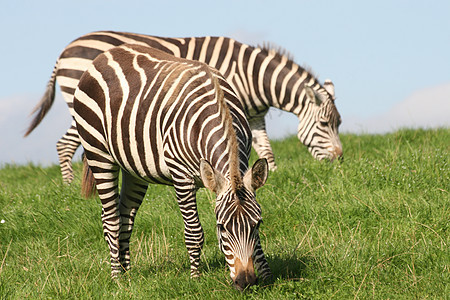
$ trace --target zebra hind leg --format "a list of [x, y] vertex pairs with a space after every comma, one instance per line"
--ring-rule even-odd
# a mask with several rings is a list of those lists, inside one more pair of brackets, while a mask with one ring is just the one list
[[266, 158], [271, 171], [275, 171], [277, 168], [275, 161], [275, 159], [266, 130], [264, 116], [252, 119], [248, 122], [252, 131], [252, 145], [259, 157], [260, 158]]
[[90, 154], [86, 150], [86, 157], [90, 165], [92, 161], [97, 165], [101, 165], [101, 168], [95, 167], [91, 168], [96, 184], [97, 191], [102, 205], [102, 222], [104, 237], [109, 247], [111, 260], [111, 275], [114, 279], [122, 270], [119, 259], [119, 235], [121, 224], [120, 224], [119, 199], [118, 179], [119, 175], [119, 169], [116, 165], [100, 160], [89, 160]]
[[121, 225], [119, 238], [120, 252], [120, 262], [123, 271], [128, 271], [130, 268], [130, 254], [129, 243], [133, 228], [135, 217], [145, 195], [149, 184], [144, 181], [140, 180], [126, 172], [122, 172], [122, 186], [120, 196], [120, 201], [119, 208], [121, 221]]
[[67, 131], [61, 138], [58, 142], [56, 146], [62, 175], [63, 181], [65, 184], [69, 184], [73, 181], [74, 177], [72, 165], [72, 160], [73, 156], [80, 144], [80, 139], [74, 123], [73, 122], [71, 126]]

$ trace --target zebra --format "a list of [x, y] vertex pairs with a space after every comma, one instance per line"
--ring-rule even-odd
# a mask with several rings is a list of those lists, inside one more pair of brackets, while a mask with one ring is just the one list
[[[328, 79], [321, 85], [313, 73], [295, 63], [289, 55], [267, 45], [262, 47], [253, 47], [225, 37], [169, 38], [122, 32], [100, 31], [87, 34], [71, 42], [62, 52], [55, 65], [44, 96], [32, 112], [35, 116], [27, 130], [25, 136], [29, 135], [47, 113], [53, 103], [55, 92], [55, 80], [59, 83], [64, 98], [73, 117], [73, 94], [81, 76], [96, 56], [113, 47], [126, 43], [138, 44], [156, 48], [178, 57], [199, 61], [219, 70], [238, 94], [251, 128], [253, 137], [252, 144], [258, 156], [268, 160], [270, 170], [276, 170], [275, 158], [266, 131], [265, 116], [271, 106], [297, 115], [299, 119], [297, 134], [298, 138], [308, 149], [314, 158], [332, 160], [342, 157], [342, 147], [339, 137], [338, 128], [341, 122], [341, 118], [335, 104], [334, 84]], [[57, 143], [57, 150], [64, 182], [69, 183], [73, 180], [71, 160], [80, 143], [75, 124], [73, 121], [71, 126]]]
[[[106, 51], [97, 57], [81, 77], [74, 95], [74, 118], [85, 153], [82, 191], [85, 196], [92, 195], [95, 185], [102, 203], [102, 219], [104, 235], [110, 250], [112, 275], [116, 277], [121, 271], [130, 269], [130, 257], [129, 242], [136, 214], [150, 183], [173, 185], [184, 223], [185, 241], [189, 256], [191, 277], [198, 277], [200, 257], [204, 236], [197, 211], [196, 190], [203, 185], [217, 195], [215, 209], [219, 247], [224, 254], [235, 286], [241, 290], [256, 282], [254, 264], [260, 278], [272, 276], [261, 247], [258, 228], [261, 223], [261, 209], [255, 198], [255, 191], [265, 183], [269, 171], [266, 159], [258, 159], [251, 169], [247, 170], [251, 146], [251, 132], [240, 103], [230, 86], [219, 72], [202, 63], [179, 58], [147, 46], [125, 44]], [[119, 196], [118, 187], [118, 176], [120, 169], [122, 174], [122, 186]]]

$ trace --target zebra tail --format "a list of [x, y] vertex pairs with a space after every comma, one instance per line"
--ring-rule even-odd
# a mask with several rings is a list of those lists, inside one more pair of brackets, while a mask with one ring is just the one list
[[95, 179], [93, 175], [93, 173], [88, 164], [85, 155], [83, 155], [83, 173], [81, 185], [81, 195], [85, 198], [90, 198], [96, 195], [96, 188]]
[[50, 109], [54, 101], [55, 91], [56, 75], [58, 67], [58, 60], [54, 67], [53, 72], [49, 81], [45, 92], [39, 103], [35, 106], [30, 114], [35, 116], [23, 137], [27, 137], [40, 123]]

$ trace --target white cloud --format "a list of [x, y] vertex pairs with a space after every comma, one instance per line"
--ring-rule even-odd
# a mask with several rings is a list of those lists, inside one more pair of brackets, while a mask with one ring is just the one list
[[365, 119], [355, 116], [343, 116], [343, 123], [340, 130], [344, 132], [363, 133], [381, 133], [390, 132], [402, 128], [427, 128], [450, 127], [450, 83], [440, 85], [417, 91], [412, 94], [404, 100], [396, 104], [384, 113]]
[[418, 91], [414, 93], [404, 101], [394, 106], [387, 115], [388, 119], [395, 120], [394, 124], [398, 124], [400, 126], [410, 126], [414, 127], [419, 126], [421, 127], [426, 126], [434, 127], [439, 126], [450, 125], [450, 83], [438, 86]]

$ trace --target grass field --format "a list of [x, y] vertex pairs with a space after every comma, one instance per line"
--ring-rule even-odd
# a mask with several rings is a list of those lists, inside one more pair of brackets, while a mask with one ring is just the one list
[[131, 244], [133, 269], [118, 280], [110, 279], [109, 252], [102, 234], [100, 215], [101, 207], [97, 199], [85, 200], [79, 194], [81, 164], [74, 165], [77, 178], [71, 186], [63, 186], [58, 166], [49, 167], [4, 165], [0, 170], [0, 299], [48, 298], [72, 299], [99, 298], [136, 299], [176, 298], [199, 299], [303, 299], [446, 299], [450, 293], [450, 194], [450, 129], [434, 130], [404, 130], [385, 135], [341, 135], [345, 159], [343, 164], [316, 162], [295, 137], [273, 143], [279, 170], [270, 174], [268, 182], [257, 194], [264, 221], [260, 233], [263, 247], [274, 275], [273, 282], [255, 286], [242, 293], [232, 288], [224, 258], [217, 246], [212, 194], [203, 189], [198, 194], [199, 210], [206, 238], [201, 265], [202, 277], [197, 280], [190, 280], [188, 256], [184, 245], [182, 221], [172, 187], [152, 185], [138, 214]]

